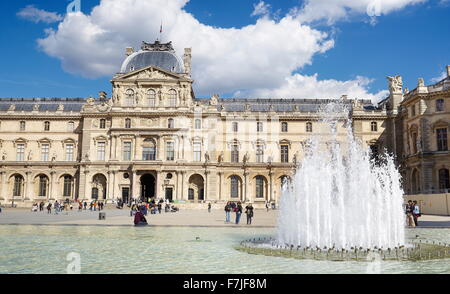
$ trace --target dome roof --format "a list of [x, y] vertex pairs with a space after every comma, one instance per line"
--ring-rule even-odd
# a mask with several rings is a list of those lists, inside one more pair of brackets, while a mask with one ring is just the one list
[[143, 42], [142, 49], [139, 51], [132, 54], [126, 58], [122, 65], [120, 73], [128, 73], [143, 68], [150, 66], [158, 67], [170, 72], [178, 73], [182, 73], [184, 72], [182, 60], [175, 53], [171, 45], [171, 43], [163, 44], [156, 42], [153, 44]]

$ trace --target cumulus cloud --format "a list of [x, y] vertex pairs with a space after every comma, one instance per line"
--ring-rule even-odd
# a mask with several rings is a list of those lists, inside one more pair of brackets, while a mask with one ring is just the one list
[[36, 8], [34, 5], [29, 5], [24, 8], [20, 10], [17, 14], [18, 17], [31, 21], [35, 23], [43, 22], [48, 24], [51, 23], [58, 22], [62, 20], [63, 20], [63, 16], [60, 15], [54, 12], [50, 12]]
[[[360, 77], [352, 81], [319, 80], [317, 75], [305, 76], [298, 74], [305, 65], [311, 64], [314, 56], [325, 52], [334, 47], [334, 41], [327, 33], [311, 27], [303, 21], [317, 19], [311, 16], [319, 4], [331, 3], [326, 12], [331, 8], [352, 6], [356, 10], [356, 1], [345, 0], [337, 1], [308, 0], [304, 7], [297, 11], [292, 10], [287, 14], [275, 20], [268, 15], [270, 6], [262, 1], [255, 4], [253, 14], [259, 16], [254, 23], [240, 28], [222, 28], [203, 24], [183, 8], [189, 0], [103, 0], [88, 14], [77, 12], [67, 14], [56, 29], [47, 29], [45, 37], [38, 40], [39, 47], [47, 54], [60, 60], [64, 70], [70, 73], [92, 78], [110, 76], [118, 71], [123, 60], [126, 47], [133, 46], [138, 49], [142, 40], [151, 41], [158, 37], [161, 20], [164, 24], [163, 41], [172, 41], [178, 54], [182, 55], [184, 47], [193, 47], [193, 77], [195, 81], [195, 88], [198, 96], [206, 96], [212, 93], [234, 93], [238, 96], [243, 95], [279, 97], [336, 98], [343, 94], [353, 95], [362, 98], [376, 99], [379, 94], [369, 94], [370, 80]], [[393, 0], [393, 2], [406, 4], [423, 0]], [[399, 4], [389, 9], [399, 8]], [[391, 11], [386, 7], [384, 12]], [[361, 0], [366, 3], [370, 0]]]
[[375, 103], [386, 97], [389, 92], [386, 90], [380, 91], [374, 94], [369, 93], [367, 89], [373, 81], [365, 77], [359, 76], [352, 80], [345, 81], [341, 81], [333, 79], [321, 80], [318, 79], [318, 73], [310, 76], [306, 75], [294, 74], [286, 78], [285, 79], [282, 85], [277, 88], [262, 88], [253, 90], [246, 92], [236, 92], [235, 96], [249, 96], [263, 98], [277, 97], [292, 98], [306, 98], [329, 99], [335, 99], [341, 97], [342, 95], [346, 95], [350, 98], [370, 99]]
[[251, 16], [268, 15], [270, 11], [270, 4], [265, 3], [264, 1], [260, 1], [259, 3], [255, 4], [254, 5], [254, 9], [251, 15]]
[[299, 19], [304, 22], [326, 21], [328, 24], [332, 24], [338, 21], [347, 19], [352, 16], [365, 14], [372, 18], [372, 23], [374, 17], [387, 14], [404, 8], [407, 6], [426, 2], [428, 0], [306, 0], [302, 8], [293, 10], [292, 13], [297, 15]]

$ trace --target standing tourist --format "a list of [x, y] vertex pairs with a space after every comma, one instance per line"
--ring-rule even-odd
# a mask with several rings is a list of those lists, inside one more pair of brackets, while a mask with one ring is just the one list
[[56, 199], [54, 206], [55, 210], [55, 214], [58, 214], [59, 213], [60, 205]]
[[208, 211], [210, 214], [211, 210], [211, 203], [208, 203]]
[[47, 206], [47, 210], [48, 214], [51, 214], [52, 203], [50, 201]]
[[415, 226], [418, 226], [418, 218], [421, 216], [420, 209], [416, 200], [414, 200], [413, 203], [413, 208], [412, 213], [414, 221]]
[[242, 207], [241, 202], [238, 202], [236, 207], [235, 209], [236, 213], [236, 217], [235, 222], [236, 224], [240, 224], [239, 223], [241, 216], [243, 208]]
[[251, 203], [248, 203], [250, 204], [246, 206], [246, 210], [245, 212], [247, 216], [247, 225], [251, 225], [253, 216], [254, 214], [254, 209]]
[[268, 213], [269, 211], [270, 206], [268, 201], [266, 201], [265, 206]]
[[86, 199], [83, 203], [84, 209], [85, 211], [87, 208], [87, 204]]
[[228, 201], [224, 209], [225, 211], [226, 217], [226, 221], [224, 222], [228, 223], [230, 222], [231, 212], [232, 209], [230, 201]]
[[406, 215], [406, 221], [408, 226], [411, 227], [415, 227], [415, 224], [412, 212], [413, 212], [413, 204], [411, 200], [410, 199], [406, 205], [405, 209]]

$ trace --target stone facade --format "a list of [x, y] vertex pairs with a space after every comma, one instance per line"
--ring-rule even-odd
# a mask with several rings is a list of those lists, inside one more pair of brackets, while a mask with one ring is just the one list
[[[240, 200], [259, 204], [278, 201], [283, 180], [292, 176], [296, 164], [302, 160], [305, 142], [312, 134], [320, 134], [323, 129], [317, 111], [331, 100], [297, 99], [222, 99], [215, 95], [207, 99], [196, 98], [192, 87], [193, 81], [190, 77], [191, 63], [191, 49], [186, 50], [182, 63], [168, 55], [156, 58], [152, 52], [174, 54], [171, 45], [154, 49], [154, 44], [144, 43], [143, 49], [137, 53], [127, 47], [127, 59], [122, 67], [130, 70], [113, 76], [111, 98], [101, 91], [98, 98], [60, 98], [0, 99], [0, 203], [30, 203], [42, 200], [83, 199], [146, 199], [153, 197], [192, 202], [223, 202], [229, 200]], [[435, 181], [435, 170], [443, 165], [450, 166], [448, 153], [436, 152], [429, 156], [445, 157], [447, 162], [425, 161], [423, 152], [436, 149], [433, 140], [423, 140], [422, 153], [403, 158], [403, 154], [410, 154], [402, 146], [409, 146], [402, 129], [410, 131], [415, 124], [419, 132], [426, 130], [430, 132], [448, 122], [449, 103], [442, 118], [432, 115], [435, 99], [443, 96], [432, 91], [422, 94], [419, 89], [407, 94], [405, 100], [397, 82], [391, 90], [391, 95], [378, 106], [372, 105], [370, 101], [341, 97], [342, 102], [348, 105], [353, 123], [355, 136], [376, 152], [384, 148], [395, 152], [409, 165]], [[407, 119], [404, 110], [415, 101], [420, 106], [415, 117]], [[338, 132], [345, 141], [345, 128], [339, 127]], [[155, 60], [156, 64], [142, 64], [143, 60]], [[404, 173], [409, 174], [411, 168], [404, 168]], [[172, 71], [175, 67], [184, 70], [179, 72]], [[448, 87], [443, 93], [449, 97]], [[429, 116], [425, 123], [420, 120]], [[140, 58], [138, 63], [132, 58]]]

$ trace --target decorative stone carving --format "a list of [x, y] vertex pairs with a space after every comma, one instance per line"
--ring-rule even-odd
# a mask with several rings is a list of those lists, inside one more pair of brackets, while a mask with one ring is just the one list
[[103, 102], [103, 103], [97, 106], [97, 110], [101, 112], [106, 112], [110, 109], [110, 105], [107, 103]]
[[90, 106], [94, 105], [95, 101], [95, 99], [91, 97], [89, 97], [86, 101], [89, 106]]
[[39, 104], [35, 104], [33, 107], [33, 111], [39, 111], [40, 104], [39, 106]]
[[250, 104], [246, 104], [245, 106], [245, 110], [246, 112], [250, 112], [251, 110], [251, 105]]
[[55, 152], [53, 152], [52, 159], [51, 160], [52, 162], [56, 161], [57, 157], [57, 153]]
[[6, 161], [7, 157], [7, 154], [5, 150], [3, 150], [2, 155], [2, 161]]
[[218, 159], [218, 163], [222, 163], [224, 160], [224, 152], [223, 151], [219, 154]]
[[244, 155], [243, 160], [244, 163], [250, 162], [249, 161], [250, 158], [248, 152]]
[[417, 87], [423, 87], [426, 85], [424, 83], [424, 79], [422, 78], [418, 78], [418, 82]]
[[402, 88], [403, 86], [402, 77], [399, 75], [392, 77], [389, 76], [387, 77], [388, 81], [389, 89], [391, 93], [402, 93]]
[[29, 161], [33, 160], [32, 159], [33, 155], [32, 151], [29, 151], [27, 159]]
[[57, 108], [57, 111], [63, 111], [64, 109], [64, 105], [63, 104], [59, 104]]
[[11, 104], [8, 109], [8, 111], [14, 111], [16, 107], [15, 104]]
[[214, 94], [214, 96], [213, 94], [210, 100], [210, 105], [213, 105], [214, 106], [218, 104], [219, 95], [218, 94]]
[[210, 161], [210, 156], [208, 151], [206, 151], [204, 157], [205, 155], [205, 163], [209, 163]]

